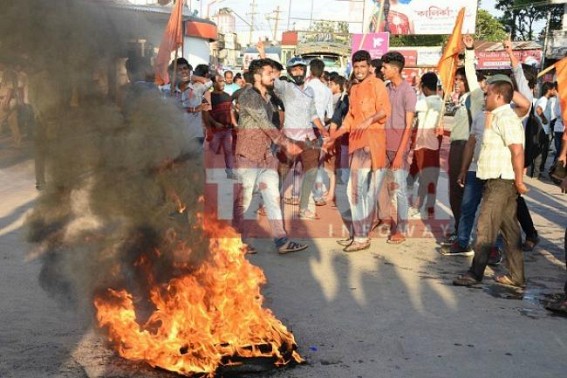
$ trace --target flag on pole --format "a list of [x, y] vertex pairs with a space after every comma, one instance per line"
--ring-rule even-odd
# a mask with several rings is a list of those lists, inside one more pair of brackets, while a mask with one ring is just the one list
[[567, 58], [563, 58], [563, 59], [554, 64], [556, 70], [556, 74], [558, 86], [558, 100], [560, 101], [562, 113], [563, 122], [567, 122]]
[[155, 80], [158, 85], [162, 85], [169, 82], [168, 67], [172, 52], [178, 49], [181, 45], [183, 40], [182, 30], [183, 0], [177, 0], [173, 6], [172, 11], [161, 41], [155, 64], [155, 71], [156, 75]]
[[437, 68], [443, 89], [446, 95], [451, 91], [454, 80], [458, 55], [462, 48], [462, 29], [465, 12], [464, 6], [458, 13], [454, 28], [443, 53], [438, 63]]

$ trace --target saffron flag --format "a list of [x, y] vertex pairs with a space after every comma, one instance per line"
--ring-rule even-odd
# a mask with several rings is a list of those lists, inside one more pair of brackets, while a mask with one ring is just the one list
[[444, 51], [438, 63], [437, 68], [443, 89], [446, 96], [451, 90], [453, 85], [458, 55], [462, 48], [462, 29], [465, 12], [464, 6], [459, 12], [451, 36], [450, 36]]
[[182, 32], [182, 22], [183, 0], [177, 0], [172, 8], [172, 12], [163, 35], [155, 63], [155, 71], [156, 75], [155, 80], [156, 84], [161, 85], [165, 84], [169, 82], [168, 67], [171, 56], [171, 52], [176, 50], [181, 46], [183, 37]]
[[564, 58], [558, 62], [554, 64], [556, 70], [556, 74], [558, 86], [558, 100], [560, 101], [562, 113], [563, 122], [567, 122], [567, 58]]

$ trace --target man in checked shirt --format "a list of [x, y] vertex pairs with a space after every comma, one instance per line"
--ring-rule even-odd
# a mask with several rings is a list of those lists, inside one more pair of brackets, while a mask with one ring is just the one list
[[272, 61], [268, 59], [260, 59], [251, 62], [249, 69], [253, 77], [254, 83], [252, 87], [245, 89], [239, 97], [239, 116], [238, 125], [239, 131], [236, 144], [235, 163], [238, 181], [237, 195], [234, 207], [234, 215], [233, 222], [236, 229], [242, 233], [242, 239], [248, 247], [247, 253], [255, 253], [255, 249], [249, 244], [249, 232], [247, 219], [255, 219], [255, 211], [250, 209], [253, 194], [258, 190], [261, 194], [278, 253], [283, 254], [300, 251], [306, 249], [308, 245], [289, 240], [284, 228], [282, 211], [280, 205], [278, 166], [278, 161], [273, 152], [272, 143], [282, 146], [288, 154], [295, 156], [301, 153], [301, 148], [271, 123], [273, 109], [270, 103], [270, 96], [268, 91], [274, 84]]

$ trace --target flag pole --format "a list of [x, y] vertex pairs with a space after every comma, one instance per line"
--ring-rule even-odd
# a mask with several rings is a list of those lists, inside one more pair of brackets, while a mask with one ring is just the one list
[[[172, 77], [170, 83], [170, 95], [173, 95], [174, 90], [176, 86], [177, 74], [177, 62], [178, 58], [179, 46], [177, 46], [175, 50], [175, 55], [174, 59]], [[183, 6], [184, 0], [176, 0], [182, 2], [180, 15], [179, 16], [178, 27], [180, 31], [182, 26], [183, 12]], [[184, 39], [185, 38], [182, 38], [182, 44]]]
[[[444, 130], [445, 129], [441, 130], [441, 126], [443, 122], [444, 115], [445, 109], [445, 105], [450, 95], [451, 91], [447, 88], [443, 88], [445, 92], [444, 91], [443, 102], [443, 106], [441, 111], [442, 113], [440, 114], [437, 126], [437, 135], [442, 135], [444, 134]], [[451, 63], [451, 72], [453, 72], [455, 63], [455, 60], [453, 56]]]
[[555, 69], [555, 65], [552, 65], [548, 67], [540, 72], [537, 76], [537, 78], [539, 78], [546, 74], [552, 70]]

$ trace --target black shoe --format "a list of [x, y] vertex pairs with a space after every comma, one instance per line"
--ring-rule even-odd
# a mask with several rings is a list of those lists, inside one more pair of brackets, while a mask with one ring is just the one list
[[452, 233], [442, 241], [440, 242], [441, 246], [446, 246], [450, 247], [451, 246], [456, 242], [457, 242], [458, 238], [456, 233]]
[[444, 246], [446, 247], [442, 247], [441, 252], [442, 255], [451, 256], [471, 256], [475, 255], [473, 250], [470, 246], [462, 247], [458, 242], [454, 242], [450, 247]]

